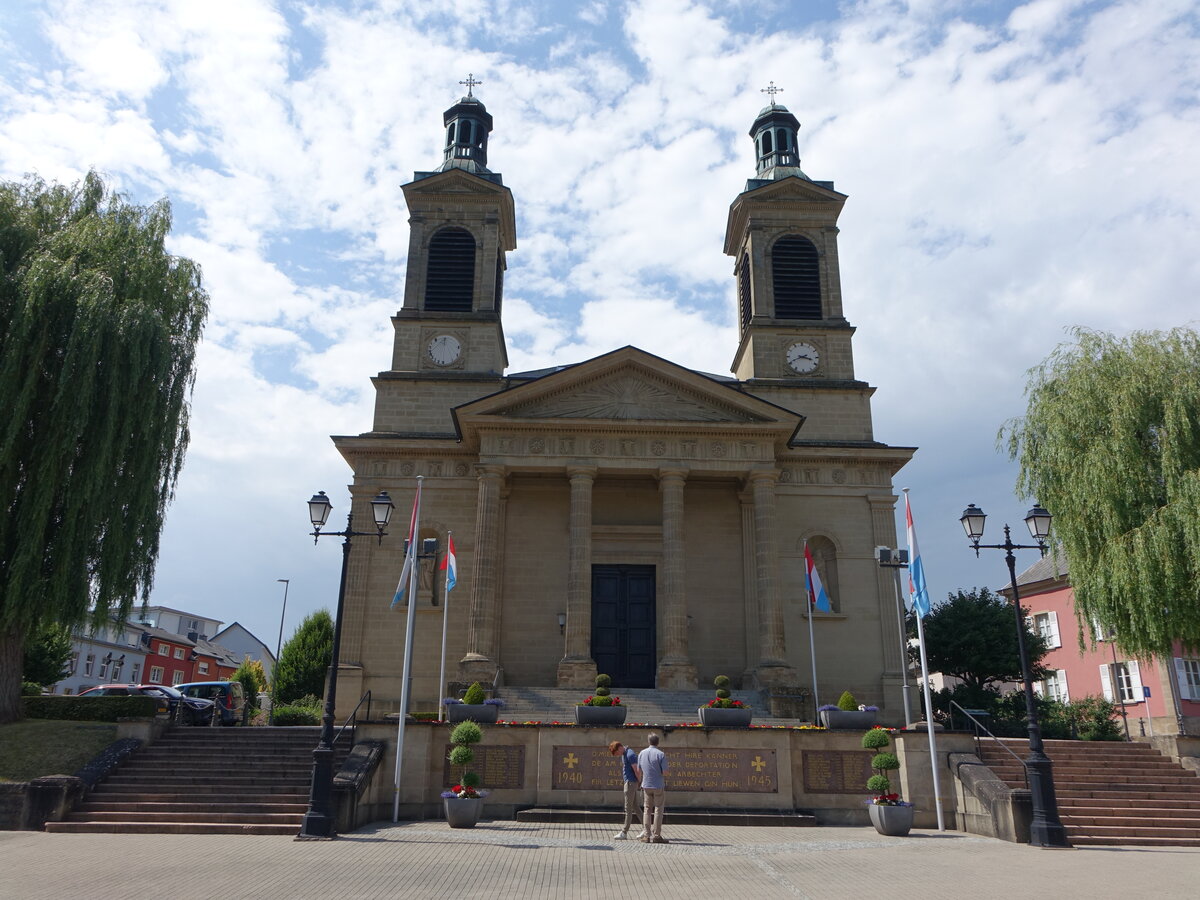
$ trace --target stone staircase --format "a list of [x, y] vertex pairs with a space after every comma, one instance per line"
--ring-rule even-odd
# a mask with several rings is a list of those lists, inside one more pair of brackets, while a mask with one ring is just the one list
[[[626, 724], [642, 724], [659, 726], [698, 722], [697, 709], [715, 697], [712, 689], [692, 691], [673, 691], [653, 689], [623, 689], [614, 687], [612, 691], [628, 709]], [[583, 689], [570, 689], [504, 686], [496, 694], [505, 700], [505, 705], [500, 711], [500, 719], [508, 721], [575, 722], [575, 705], [588, 696], [590, 691]], [[758, 691], [732, 691], [732, 698], [741, 700], [754, 709], [754, 725], [799, 725], [799, 720], [769, 717], [765, 698]]]
[[[46, 831], [59, 833], [234, 833], [296, 835], [307, 807], [312, 769], [312, 752], [319, 740], [319, 727], [191, 728], [175, 727], [152, 745], [138, 751], [91, 791], [82, 804], [63, 821], [47, 823]], [[336, 744], [335, 771], [349, 752], [349, 733]]]
[[[1125, 845], [1183, 847], [1200, 847], [1200, 777], [1158, 753], [1149, 744], [1052, 740], [1045, 742], [1045, 751], [1052, 761], [1059, 813], [1072, 845]], [[1026, 788], [1023, 766], [990, 739], [981, 743], [981, 760], [1011, 787]], [[1003, 743], [1022, 759], [1029, 754], [1027, 740], [1003, 739]]]

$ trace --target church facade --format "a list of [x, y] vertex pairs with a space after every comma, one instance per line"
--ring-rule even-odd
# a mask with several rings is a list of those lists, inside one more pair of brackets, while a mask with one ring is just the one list
[[507, 255], [517, 249], [514, 195], [486, 165], [492, 117], [469, 91], [444, 114], [445, 159], [403, 187], [412, 223], [403, 304], [395, 316], [391, 369], [375, 375], [376, 409], [370, 432], [333, 438], [353, 472], [355, 517], [369, 522], [368, 500], [384, 489], [398, 508], [387, 538], [355, 544], [348, 566], [337, 709], [344, 715], [369, 688], [377, 702], [399, 708], [406, 608], [388, 606], [403, 562], [406, 517], [422, 475], [421, 584], [416, 597], [410, 709], [434, 709], [438, 700], [445, 575], [436, 568], [453, 531], [459, 578], [448, 599], [448, 680], [590, 690], [599, 671], [611, 675], [615, 688], [694, 689], [725, 673], [743, 688], [767, 688], [794, 696], [813, 689], [804, 558], [806, 541], [832, 600], [832, 611], [812, 614], [819, 694], [824, 703], [847, 689], [896, 718], [900, 709], [901, 652], [892, 577], [873, 560], [876, 545], [895, 546], [893, 475], [910, 459], [914, 448], [886, 446], [873, 438], [870, 385], [855, 379], [851, 325], [842, 312], [836, 224], [846, 196], [801, 172], [796, 147], [799, 122], [774, 101], [759, 113], [751, 129], [758, 169], [730, 206], [724, 250], [733, 260], [740, 337], [729, 376], [705, 375], [629, 345], [571, 366], [507, 374], [502, 301]]

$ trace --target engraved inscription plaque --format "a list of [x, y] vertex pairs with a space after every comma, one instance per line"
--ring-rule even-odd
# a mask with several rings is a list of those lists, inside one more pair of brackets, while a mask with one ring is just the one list
[[[776, 751], [764, 749], [700, 748], [666, 749], [668, 764], [665, 784], [667, 791], [750, 793], [775, 793], [779, 791]], [[557, 746], [553, 748], [552, 773], [552, 788], [564, 790], [622, 790], [621, 763], [603, 747]]]
[[870, 766], [872, 755], [871, 751], [832, 751], [814, 750], [802, 752], [802, 761], [804, 792], [809, 793], [839, 794], [844, 793], [865, 793], [867, 781], [873, 773]]
[[[480, 775], [480, 787], [486, 790], [503, 789], [520, 789], [524, 787], [525, 769], [525, 746], [486, 745], [473, 747], [474, 759], [470, 769]], [[447, 758], [453, 745], [446, 743], [444, 757], [443, 784], [447, 788], [457, 783], [463, 771], [462, 767], [452, 766]]]

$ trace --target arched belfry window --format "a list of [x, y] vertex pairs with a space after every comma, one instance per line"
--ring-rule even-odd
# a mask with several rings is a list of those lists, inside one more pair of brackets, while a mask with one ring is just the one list
[[777, 240], [772, 249], [772, 278], [775, 319], [822, 319], [821, 296], [818, 253], [814, 244], [807, 238], [797, 235], [787, 235]]
[[473, 307], [473, 292], [475, 276], [475, 258], [476, 246], [474, 236], [466, 229], [455, 227], [440, 229], [431, 239], [428, 251], [424, 309], [434, 311], [471, 311]]
[[747, 329], [750, 323], [752, 314], [749, 255], [745, 253], [741, 259], [738, 271], [738, 290], [740, 319], [743, 332]]

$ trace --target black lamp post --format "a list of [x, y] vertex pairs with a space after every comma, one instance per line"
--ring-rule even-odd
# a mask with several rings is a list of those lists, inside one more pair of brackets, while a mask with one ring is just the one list
[[1008, 524], [1004, 526], [1005, 542], [997, 545], [981, 545], [979, 541], [983, 534], [986, 514], [972, 503], [959, 519], [978, 557], [980, 549], [996, 549], [1005, 551], [1013, 597], [1019, 653], [1027, 711], [1030, 754], [1025, 761], [1032, 802], [1032, 820], [1030, 828], [1030, 845], [1039, 847], [1067, 848], [1071, 846], [1058, 813], [1051, 761], [1045, 754], [1033, 691], [1031, 671], [1024, 636], [1024, 615], [1020, 604], [1013, 549], [1038, 549], [1044, 557], [1052, 516], [1036, 502], [1024, 520], [1037, 545], [1021, 545], [1012, 543]]
[[[332, 800], [333, 764], [333, 731], [341, 630], [349, 554], [353, 536], [369, 536], [370, 532], [355, 532], [352, 527], [352, 513], [348, 514], [344, 532], [321, 532], [333, 506], [322, 490], [308, 501], [315, 545], [320, 536], [343, 537], [341, 569], [330, 666], [319, 742], [313, 753], [313, 768], [309, 804], [297, 839], [332, 839], [337, 835]], [[385, 534], [394, 506], [385, 490], [370, 501], [379, 543]]]

